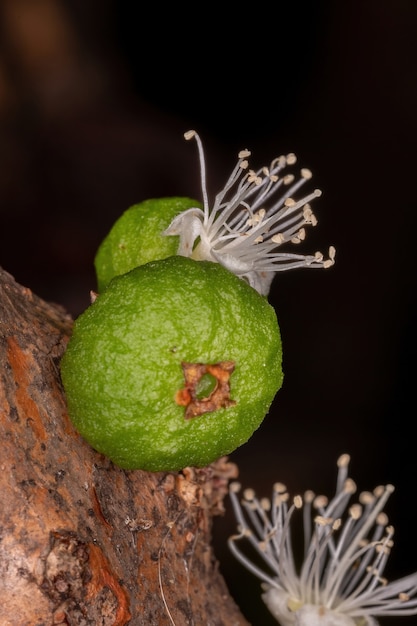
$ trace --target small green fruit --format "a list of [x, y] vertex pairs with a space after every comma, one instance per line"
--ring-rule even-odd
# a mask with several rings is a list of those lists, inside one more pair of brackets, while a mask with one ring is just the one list
[[177, 215], [192, 207], [201, 207], [201, 203], [187, 197], [174, 197], [168, 198], [150, 199], [134, 205], [125, 211], [114, 224], [98, 248], [94, 262], [97, 279], [97, 287], [99, 292], [103, 291], [113, 277], [125, 273], [138, 266], [154, 260], [166, 258], [177, 253], [179, 242], [179, 236], [163, 236], [163, 232]]
[[82, 436], [96, 449], [122, 468], [155, 471], [174, 471], [189, 466], [205, 466], [246, 442], [262, 422], [283, 380], [281, 340], [275, 311], [268, 301], [245, 282], [219, 264], [175, 256], [142, 265], [125, 274], [115, 277], [90, 307], [78, 317], [61, 365], [62, 379], [66, 393], [70, 418]]

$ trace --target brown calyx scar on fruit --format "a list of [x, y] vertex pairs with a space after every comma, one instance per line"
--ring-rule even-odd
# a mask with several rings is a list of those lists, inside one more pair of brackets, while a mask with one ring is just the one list
[[[185, 387], [176, 392], [175, 400], [178, 405], [186, 407], [184, 418], [189, 419], [222, 408], [226, 408], [237, 404], [230, 397], [230, 377], [235, 368], [235, 361], [223, 361], [213, 364], [193, 363], [181, 362], [185, 380]], [[210, 394], [206, 397], [198, 398], [198, 388], [204, 375], [210, 375], [214, 380], [215, 385]]]

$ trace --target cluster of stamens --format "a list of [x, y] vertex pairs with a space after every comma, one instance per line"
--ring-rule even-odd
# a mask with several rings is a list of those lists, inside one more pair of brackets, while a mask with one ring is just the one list
[[287, 243], [298, 244], [305, 240], [306, 227], [318, 224], [310, 203], [322, 194], [317, 188], [297, 201], [295, 196], [299, 190], [312, 176], [310, 170], [302, 168], [298, 179], [286, 169], [294, 165], [297, 159], [293, 153], [275, 158], [268, 167], [263, 167], [256, 171], [249, 168], [248, 159], [251, 153], [243, 149], [238, 156], [238, 161], [223, 189], [216, 195], [214, 203], [210, 208], [207, 195], [204, 154], [201, 141], [195, 130], [184, 134], [186, 139], [196, 138], [199, 152], [203, 201], [203, 210], [199, 208], [188, 209], [176, 217], [165, 231], [165, 235], [180, 235], [178, 254], [200, 260], [209, 260], [223, 264], [226, 268], [247, 281], [263, 295], [267, 295], [273, 278], [276, 272], [303, 267], [315, 267], [328, 268], [334, 264], [335, 248], [331, 245], [327, 259], [321, 252], [309, 255], [278, 251], [279, 247]]
[[[377, 487], [374, 491], [361, 493], [357, 502], [349, 506], [349, 502], [356, 489], [354, 481], [346, 475], [350, 456], [342, 455], [338, 462], [339, 469], [336, 494], [330, 501], [324, 496], [317, 496], [310, 490], [302, 496], [296, 496], [291, 500], [285, 486], [279, 482], [274, 487], [272, 501], [267, 499], [258, 500], [252, 489], [245, 489], [241, 503], [237, 495], [240, 490], [238, 482], [230, 485], [230, 497], [237, 520], [239, 533], [228, 540], [233, 554], [243, 565], [263, 582], [263, 599], [271, 612], [282, 626], [318, 624], [317, 615], [321, 615], [320, 625], [325, 626], [337, 624], [341, 626], [375, 626], [377, 623], [373, 616], [401, 616], [417, 614], [417, 573], [389, 583], [383, 574], [393, 543], [394, 529], [383, 509], [394, 488], [390, 485]], [[296, 567], [292, 546], [291, 529], [294, 513], [302, 510], [303, 519], [304, 545], [304, 559], [301, 567]], [[243, 540], [248, 543], [258, 556], [254, 562], [238, 545]]]

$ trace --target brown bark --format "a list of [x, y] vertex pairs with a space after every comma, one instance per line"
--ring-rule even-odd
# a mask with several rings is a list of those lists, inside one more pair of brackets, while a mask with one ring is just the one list
[[228, 592], [211, 546], [212, 517], [221, 513], [229, 479], [237, 475], [237, 467], [224, 458], [204, 469], [187, 468], [178, 473], [151, 473], [121, 470], [85, 443], [76, 432], [68, 418], [59, 372], [59, 363], [72, 329], [72, 319], [61, 307], [47, 303], [22, 286], [0, 268], [0, 351], [2, 364], [0, 381], [0, 622], [1, 626], [98, 625], [108, 626], [171, 625], [248, 626]]

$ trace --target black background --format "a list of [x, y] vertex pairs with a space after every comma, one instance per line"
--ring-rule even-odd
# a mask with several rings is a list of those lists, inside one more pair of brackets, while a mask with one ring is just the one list
[[[397, 488], [386, 509], [396, 529], [396, 543], [386, 573], [394, 578], [417, 569], [417, 550], [415, 541], [416, 495], [415, 407], [414, 402], [416, 331], [415, 276], [417, 94], [416, 53], [417, 6], [412, 0], [352, 2], [276, 3], [249, 7], [186, 7], [103, 1], [36, 2], [38, 14], [51, 10], [50, 22], [33, 14], [25, 21], [26, 2], [2, 2], [0, 61], [0, 265], [43, 298], [60, 303], [76, 317], [89, 303], [89, 290], [95, 287], [93, 260], [96, 248], [117, 217], [132, 204], [151, 197], [184, 195], [201, 198], [196, 146], [183, 140], [183, 132], [194, 127], [204, 141], [211, 198], [229, 175], [239, 149], [251, 148], [253, 166], [265, 165], [278, 154], [295, 151], [301, 165], [313, 170], [315, 187], [323, 189], [323, 196], [313, 205], [320, 225], [308, 233], [305, 249], [310, 252], [336, 245], [336, 265], [328, 271], [301, 270], [276, 276], [270, 297], [278, 316], [283, 340], [285, 381], [265, 421], [249, 442], [230, 456], [239, 466], [241, 482], [266, 496], [277, 479], [286, 483], [293, 494], [310, 488], [330, 495], [335, 486], [337, 457], [344, 452], [352, 454], [351, 471], [361, 490], [391, 481]], [[235, 528], [230, 512], [214, 522], [215, 547], [231, 591], [253, 625], [275, 623], [259, 601], [258, 583], [229, 557], [225, 541]], [[402, 619], [403, 624], [416, 624], [416, 617]]]

